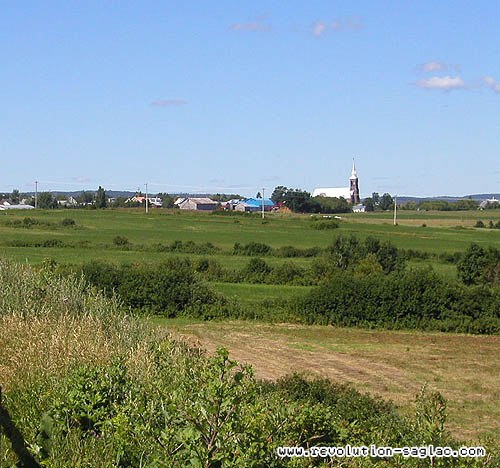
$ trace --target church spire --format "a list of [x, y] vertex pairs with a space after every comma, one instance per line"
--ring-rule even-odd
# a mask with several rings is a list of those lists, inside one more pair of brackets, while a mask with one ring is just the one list
[[353, 159], [352, 171], [351, 174], [350, 179], [350, 183], [351, 203], [354, 205], [359, 204], [360, 202], [358, 179], [357, 173], [355, 165], [354, 158]]
[[350, 179], [356, 179], [358, 178], [356, 169], [355, 165], [354, 156], [353, 159], [352, 170], [351, 174]]

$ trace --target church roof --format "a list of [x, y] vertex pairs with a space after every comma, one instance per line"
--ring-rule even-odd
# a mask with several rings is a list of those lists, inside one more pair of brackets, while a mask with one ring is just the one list
[[322, 196], [320, 197], [338, 198], [342, 197], [347, 200], [350, 200], [351, 195], [351, 191], [349, 187], [338, 187], [334, 188], [318, 188], [314, 189], [312, 197]]

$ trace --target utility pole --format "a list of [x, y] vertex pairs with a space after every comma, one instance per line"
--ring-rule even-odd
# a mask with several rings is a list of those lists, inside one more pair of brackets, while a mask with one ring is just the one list
[[146, 182], [145, 187], [146, 192], [145, 205], [145, 211], [147, 215], [148, 213], [148, 185]]
[[396, 225], [397, 225], [397, 195], [395, 195], [394, 200], [394, 219], [393, 224]]
[[38, 206], [37, 200], [38, 196], [38, 181], [35, 181], [35, 208], [39, 207]]
[[265, 189], [263, 187], [262, 192], [262, 219], [266, 218], [265, 217], [265, 213], [264, 200], [264, 193]]

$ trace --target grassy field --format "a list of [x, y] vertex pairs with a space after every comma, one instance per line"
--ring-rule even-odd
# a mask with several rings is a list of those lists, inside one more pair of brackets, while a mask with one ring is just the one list
[[[235, 217], [164, 210], [152, 211], [146, 216], [141, 210], [65, 210], [28, 212], [12, 211], [0, 212], [0, 255], [23, 262], [38, 263], [48, 257], [64, 263], [80, 263], [94, 258], [118, 262], [155, 261], [173, 254], [162, 254], [134, 250], [122, 251], [111, 249], [114, 237], [118, 235], [127, 237], [131, 243], [146, 245], [158, 243], [169, 243], [176, 240], [212, 243], [227, 253], [216, 257], [224, 266], [238, 268], [247, 263], [245, 258], [227, 255], [235, 243], [261, 242], [276, 247], [291, 245], [303, 248], [328, 245], [335, 236], [354, 234], [361, 238], [369, 236], [390, 240], [398, 247], [436, 253], [462, 251], [473, 242], [500, 247], [500, 230], [478, 229], [471, 227], [479, 218], [486, 222], [500, 220], [500, 210], [491, 210], [483, 212], [401, 212], [398, 226], [392, 226], [391, 213], [350, 214], [342, 217], [339, 230], [315, 230], [308, 215], [290, 215], [270, 214], [264, 225], [259, 217]], [[30, 242], [57, 239], [65, 243], [78, 244], [71, 248], [11, 247], [9, 243], [22, 240]], [[44, 222], [52, 223], [52, 226], [35, 226], [29, 229], [7, 225], [11, 221], [20, 220], [27, 216], [32, 217]], [[76, 220], [76, 228], [56, 226], [64, 217]], [[300, 258], [292, 260], [300, 264], [307, 264], [311, 259]], [[269, 258], [270, 263], [281, 263], [283, 259]], [[83, 242], [87, 242], [86, 246], [78, 246]]]
[[269, 300], [281, 298], [290, 298], [303, 295], [312, 289], [311, 287], [301, 286], [276, 285], [258, 284], [234, 283], [217, 283], [210, 283], [217, 292], [221, 293], [230, 298], [233, 298], [248, 304], [257, 303], [265, 300]]
[[488, 434], [500, 443], [500, 363], [498, 356], [500, 337], [416, 332], [378, 331], [284, 324], [266, 324], [242, 322], [199, 322], [183, 319], [155, 320], [156, 324], [165, 326], [179, 336], [212, 352], [220, 345], [229, 348], [232, 358], [255, 365], [257, 377], [268, 379], [275, 379], [294, 371], [325, 376], [337, 381], [350, 381], [357, 389], [392, 400], [400, 406], [403, 413], [410, 412], [415, 396], [426, 381], [430, 389], [440, 391], [449, 402], [449, 425], [454, 434], [462, 438], [476, 440]]

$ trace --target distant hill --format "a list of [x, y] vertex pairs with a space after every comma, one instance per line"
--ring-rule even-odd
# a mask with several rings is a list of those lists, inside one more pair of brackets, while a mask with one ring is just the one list
[[[96, 190], [81, 190], [77, 191], [51, 191], [52, 195], [57, 196], [64, 196], [69, 197], [71, 196], [75, 198], [80, 196], [83, 192], [96, 194]], [[111, 198], [122, 197], [130, 197], [134, 196], [138, 192], [132, 191], [120, 191], [106, 190], [106, 195]], [[169, 193], [168, 195], [175, 197], [175, 196], [182, 197], [210, 197], [216, 194], [202, 193], [198, 193], [194, 194], [188, 193]], [[29, 195], [34, 196], [35, 193], [33, 192], [23, 192], [24, 195]], [[157, 192], [149, 192], [150, 196], [156, 195]], [[5, 195], [9, 195], [7, 192]], [[226, 195], [225, 193], [220, 195]]]
[[453, 202], [461, 200], [470, 199], [480, 201], [493, 198], [500, 199], [500, 193], [491, 193], [487, 194], [475, 194], [464, 196], [447, 196], [425, 197], [397, 196], [398, 203], [405, 203], [409, 201], [413, 201], [417, 203], [423, 201], [446, 201]]

